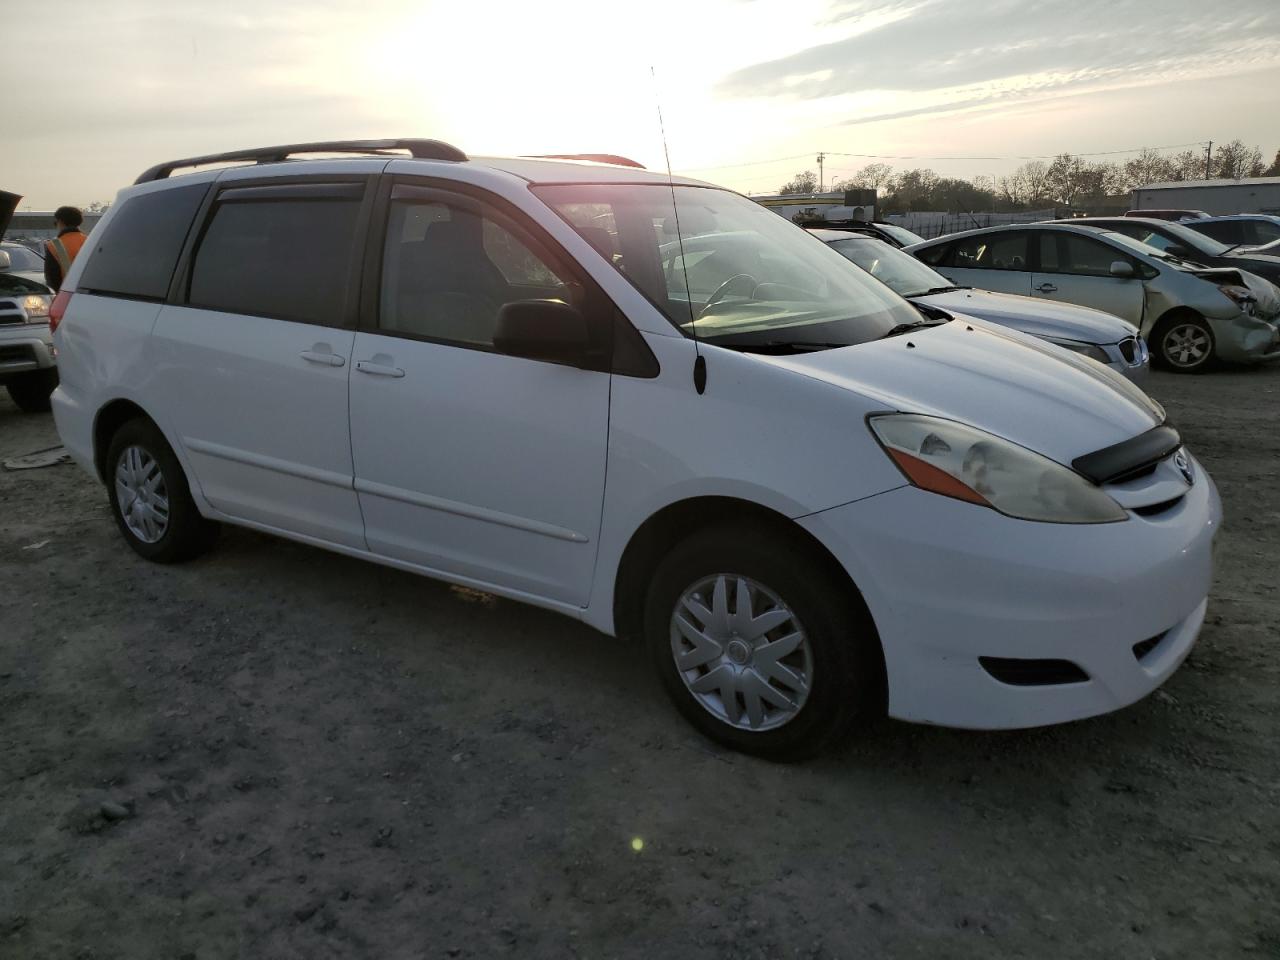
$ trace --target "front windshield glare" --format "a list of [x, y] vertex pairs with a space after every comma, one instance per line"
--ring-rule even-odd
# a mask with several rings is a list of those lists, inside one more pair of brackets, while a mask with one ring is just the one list
[[901, 295], [907, 297], [922, 295], [930, 291], [953, 286], [946, 278], [909, 254], [903, 252], [880, 240], [848, 238], [832, 241], [829, 245], [843, 256], [863, 269]]
[[898, 325], [920, 320], [910, 305], [800, 228], [742, 196], [714, 188], [644, 184], [622, 185], [580, 184], [537, 187], [533, 190], [682, 331], [715, 344], [746, 349], [784, 345], [845, 346], [876, 340]]

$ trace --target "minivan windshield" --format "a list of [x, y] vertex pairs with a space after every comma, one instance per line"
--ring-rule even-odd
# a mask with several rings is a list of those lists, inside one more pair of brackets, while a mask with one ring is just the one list
[[881, 338], [906, 325], [920, 323], [920, 315], [904, 300], [800, 228], [742, 196], [721, 189], [663, 184], [563, 184], [533, 187], [534, 192], [577, 231], [679, 329], [702, 340], [737, 349], [788, 352], [850, 346]]
[[954, 284], [916, 258], [878, 239], [850, 237], [829, 241], [829, 246], [904, 297], [913, 297], [954, 289]]

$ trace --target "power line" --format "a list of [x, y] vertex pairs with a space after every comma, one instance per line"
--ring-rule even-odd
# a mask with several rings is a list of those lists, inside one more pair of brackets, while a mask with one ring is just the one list
[[[1061, 154], [1037, 155], [989, 156], [936, 156], [914, 155], [880, 155], [831, 151], [825, 151], [827, 155], [879, 160], [971, 161], [1052, 160]], [[1196, 146], [1203, 147], [1206, 141], [1195, 141], [1171, 145], [1149, 146], [1119, 150], [1071, 153], [1070, 156], [1085, 157], [1109, 156], [1174, 149]], [[803, 159], [812, 154], [801, 154], [785, 157], [714, 166], [680, 168], [685, 172], [696, 172], [737, 169]]]

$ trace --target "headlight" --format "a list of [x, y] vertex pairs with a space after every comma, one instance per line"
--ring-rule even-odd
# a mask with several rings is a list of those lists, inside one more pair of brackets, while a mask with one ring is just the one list
[[964, 424], [923, 415], [891, 414], [871, 417], [869, 423], [877, 438], [911, 483], [921, 489], [992, 508], [1011, 517], [1037, 521], [1067, 523], [1104, 523], [1125, 520], [1128, 514], [1102, 490], [1068, 468], [1027, 449]]
[[1072, 341], [1053, 340], [1052, 342], [1059, 346], [1078, 354], [1085, 356], [1104, 364], [1109, 364], [1112, 360], [1101, 347], [1091, 344]]
[[1220, 291], [1240, 309], [1246, 314], [1253, 315], [1256, 308], [1256, 297], [1247, 287], [1235, 285], [1225, 285], [1219, 287]]
[[23, 306], [30, 322], [48, 319], [51, 297], [39, 294], [29, 294], [23, 298]]

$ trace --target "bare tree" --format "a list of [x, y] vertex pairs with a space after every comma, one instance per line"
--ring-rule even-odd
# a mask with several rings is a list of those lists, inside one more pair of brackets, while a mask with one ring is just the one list
[[893, 184], [895, 177], [893, 169], [890, 165], [883, 163], [872, 163], [863, 167], [850, 177], [835, 185], [835, 189], [873, 188], [886, 193], [893, 193]]
[[779, 193], [783, 195], [790, 195], [814, 193], [817, 189], [818, 181], [816, 174], [811, 171], [805, 171], [795, 175], [792, 179], [779, 188]]
[[1262, 176], [1280, 176], [1280, 151], [1278, 149], [1274, 160], [1270, 167], [1263, 171]]
[[1154, 150], [1144, 149], [1138, 156], [1124, 162], [1124, 174], [1128, 187], [1135, 188], [1150, 184], [1168, 181], [1174, 179], [1174, 165], [1170, 158]]
[[1256, 147], [1248, 147], [1241, 140], [1237, 139], [1218, 147], [1213, 156], [1212, 172], [1215, 179], [1238, 179], [1261, 175], [1264, 168], [1261, 151]]

